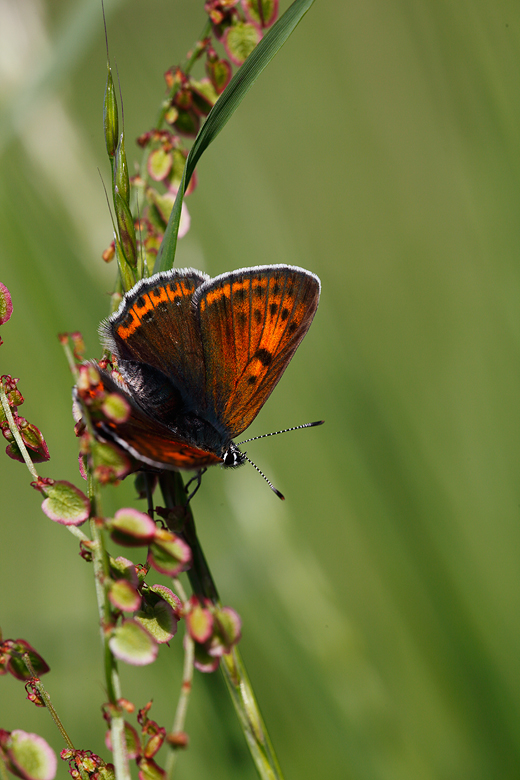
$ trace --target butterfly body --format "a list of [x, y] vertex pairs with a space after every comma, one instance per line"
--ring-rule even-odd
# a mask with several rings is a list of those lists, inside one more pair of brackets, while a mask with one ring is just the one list
[[273, 265], [241, 269], [212, 278], [193, 269], [177, 269], [157, 274], [141, 281], [125, 295], [117, 311], [99, 327], [102, 341], [115, 357], [123, 384], [106, 371], [100, 373], [106, 391], [123, 393], [130, 407], [130, 415], [124, 423], [102, 421], [97, 424], [98, 435], [119, 445], [139, 461], [155, 468], [198, 470], [217, 463], [233, 467], [244, 462], [245, 456], [233, 441], [254, 419], [279, 380], [310, 325], [318, 304], [320, 288], [319, 279], [309, 271], [288, 265]]

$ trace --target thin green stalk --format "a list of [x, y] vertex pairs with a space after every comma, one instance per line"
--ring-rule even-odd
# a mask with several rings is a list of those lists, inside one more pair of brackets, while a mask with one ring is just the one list
[[0, 398], [2, 405], [10, 430], [13, 435], [28, 468], [35, 481], [37, 481], [39, 476], [29, 455], [26, 447], [16, 425], [10, 408], [8, 399], [3, 387], [0, 385]]
[[37, 690], [40, 696], [59, 731], [67, 747], [71, 750], [76, 750], [51, 701], [50, 696], [39, 679], [33, 667], [28, 653], [23, 653], [22, 658], [32, 678], [31, 683]]
[[221, 667], [227, 686], [248, 745], [260, 776], [264, 780], [283, 780], [283, 774], [263, 719], [250, 681], [238, 648], [234, 647], [231, 653], [222, 656]]
[[[33, 667], [28, 653], [23, 653], [22, 658], [31, 677], [31, 684], [37, 690], [40, 697], [50, 715], [58, 729], [68, 749], [75, 752], [75, 747], [67, 732], [52, 703], [50, 696], [38, 677]], [[88, 774], [83, 767], [80, 765], [76, 767], [82, 780], [89, 780]]]
[[[251, 754], [261, 780], [283, 780], [283, 775], [262, 716], [256, 697], [238, 650], [235, 647], [231, 653], [223, 656], [220, 666]], [[192, 566], [187, 573], [194, 593], [204, 596], [217, 606], [221, 606], [216, 585], [214, 581], [196, 533], [194, 520], [190, 505], [184, 507], [185, 517], [180, 534], [191, 547], [193, 559]], [[186, 499], [182, 478], [178, 472], [168, 472], [161, 475], [159, 481], [163, 497], [167, 508], [172, 509], [183, 505]], [[174, 532], [179, 533], [179, 529], [175, 527]]]
[[88, 482], [88, 491], [91, 504], [91, 518], [90, 522], [92, 537], [95, 542], [92, 549], [95, 583], [102, 642], [104, 655], [105, 675], [108, 697], [110, 705], [110, 724], [112, 749], [117, 780], [131, 780], [126, 744], [124, 717], [118, 706], [118, 702], [121, 697], [121, 685], [116, 661], [110, 649], [106, 629], [111, 610], [106, 588], [103, 584], [110, 575], [109, 560], [104, 541], [102, 530], [96, 519], [100, 514], [100, 506], [98, 488], [90, 472]]
[[[188, 704], [192, 687], [194, 664], [194, 652], [195, 648], [194, 641], [186, 631], [185, 642], [185, 652], [181, 693], [179, 698], [172, 728], [172, 734], [177, 735], [183, 731], [186, 717]], [[165, 771], [167, 780], [172, 780], [179, 753], [179, 747], [172, 744], [170, 747], [165, 766]], [[184, 593], [182, 597], [183, 603], [187, 602]]]
[[[40, 478], [31, 459], [25, 444], [19, 432], [13, 417], [6, 394], [2, 386], [0, 384], [0, 399], [8, 424], [28, 468], [35, 482]], [[66, 526], [67, 530], [82, 541], [90, 541], [88, 537], [81, 530], [74, 526]]]
[[79, 374], [76, 362], [70, 346], [70, 342], [68, 336], [66, 340], [61, 341], [62, 346], [71, 372], [73, 376], [74, 382], [78, 382]]

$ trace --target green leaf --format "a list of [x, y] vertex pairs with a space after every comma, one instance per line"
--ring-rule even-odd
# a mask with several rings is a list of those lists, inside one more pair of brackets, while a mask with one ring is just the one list
[[52, 520], [65, 525], [79, 525], [83, 523], [88, 519], [90, 510], [90, 503], [88, 499], [80, 490], [70, 483], [66, 481], [57, 481], [52, 485], [45, 487], [46, 497], [42, 504], [42, 509], [47, 516]]
[[117, 446], [110, 443], [96, 442], [92, 445], [92, 458], [95, 476], [104, 484], [120, 479], [127, 475], [131, 468], [131, 464], [128, 458]]
[[169, 270], [173, 267], [183, 199], [185, 191], [198, 161], [205, 150], [219, 134], [258, 77], [283, 45], [315, 0], [296, 0], [263, 38], [234, 76], [216, 103], [198, 134], [187, 159], [182, 179], [157, 259], [154, 270], [156, 272]]
[[156, 659], [158, 648], [157, 644], [150, 634], [139, 624], [134, 620], [128, 620], [115, 629], [112, 636], [109, 641], [110, 649], [115, 657], [132, 665], [146, 665], [151, 663]]
[[156, 530], [156, 526], [152, 519], [146, 514], [141, 512], [134, 508], [130, 507], [117, 510], [113, 519], [106, 523], [112, 538], [117, 544], [125, 546], [131, 546], [135, 547], [148, 545], [153, 540]]
[[149, 632], [153, 637], [157, 643], [165, 643], [170, 641], [176, 633], [178, 620], [171, 606], [165, 600], [161, 600], [153, 607], [149, 607], [144, 611], [137, 612], [133, 618]]
[[38, 677], [50, 671], [50, 668], [43, 658], [36, 651], [29, 643], [22, 639], [18, 639], [13, 641], [10, 647], [6, 650], [5, 655], [7, 659], [6, 670], [17, 679], [26, 681], [30, 679], [32, 675], [25, 663], [21, 655], [27, 653], [31, 664], [34, 671]]
[[[278, 0], [259, 0], [246, 0], [242, 0], [242, 5], [249, 20], [264, 27], [268, 27], [274, 22], [278, 12]], [[259, 6], [261, 6], [261, 14], [260, 10]]]
[[158, 533], [155, 539], [150, 546], [147, 561], [155, 570], [173, 577], [177, 576], [180, 572], [186, 570], [187, 565], [190, 561], [191, 553], [189, 546], [180, 538], [172, 534], [169, 535], [173, 538], [166, 540], [161, 540]]
[[141, 599], [140, 595], [130, 582], [124, 579], [121, 579], [114, 582], [109, 590], [108, 597], [113, 606], [122, 611], [129, 612], [133, 612], [138, 609], [141, 603]]
[[253, 24], [245, 22], [239, 22], [230, 26], [226, 31], [223, 41], [227, 54], [234, 63], [238, 65], [242, 65], [256, 47], [262, 38], [262, 34], [259, 28]]
[[171, 152], [167, 152], [161, 147], [152, 151], [148, 159], [147, 167], [150, 177], [155, 181], [162, 181], [170, 172], [172, 165], [172, 156]]
[[0, 282], [0, 324], [4, 324], [10, 319], [13, 310], [12, 301], [10, 293], [8, 289], [4, 284]]
[[51, 780], [55, 777], [57, 769], [57, 761], [56, 756], [46, 741], [38, 735], [20, 730], [13, 730], [10, 735], [7, 745], [7, 757], [11, 765], [10, 770], [26, 780]]

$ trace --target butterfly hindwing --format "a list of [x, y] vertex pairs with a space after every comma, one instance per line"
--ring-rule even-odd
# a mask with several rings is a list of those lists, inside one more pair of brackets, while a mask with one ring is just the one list
[[198, 448], [177, 432], [144, 413], [138, 405], [106, 371], [99, 371], [105, 391], [122, 393], [131, 408], [127, 421], [114, 423], [107, 419], [93, 422], [97, 435], [120, 446], [136, 459], [158, 469], [177, 469], [196, 470], [221, 462], [221, 458], [214, 453]]
[[276, 385], [311, 324], [319, 301], [320, 283], [314, 274], [296, 267], [284, 265], [272, 265], [244, 269], [225, 274], [205, 282], [196, 291], [193, 301], [199, 312], [206, 376], [206, 390], [213, 420], [224, 428], [231, 439], [245, 430], [256, 416]]

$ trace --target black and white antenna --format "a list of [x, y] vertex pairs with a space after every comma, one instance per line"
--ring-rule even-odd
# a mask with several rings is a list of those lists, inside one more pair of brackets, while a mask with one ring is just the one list
[[285, 497], [271, 482], [255, 463], [243, 453], [242, 453], [244, 457], [257, 471], [264, 479], [273, 491], [281, 500], [285, 500]]
[[[237, 443], [239, 446], [243, 444], [263, 438], [299, 429], [313, 427], [324, 424], [324, 420], [303, 424], [278, 431], [264, 434], [247, 439]], [[273, 491], [281, 500], [285, 500], [284, 496], [272, 483], [254, 462], [244, 453], [242, 453], [243, 457], [251, 464], [264, 479]]]
[[302, 424], [278, 431], [259, 435], [242, 441], [237, 443], [238, 446], [262, 438], [280, 434], [300, 429], [313, 427], [318, 426], [324, 424], [324, 420], [308, 423]]

